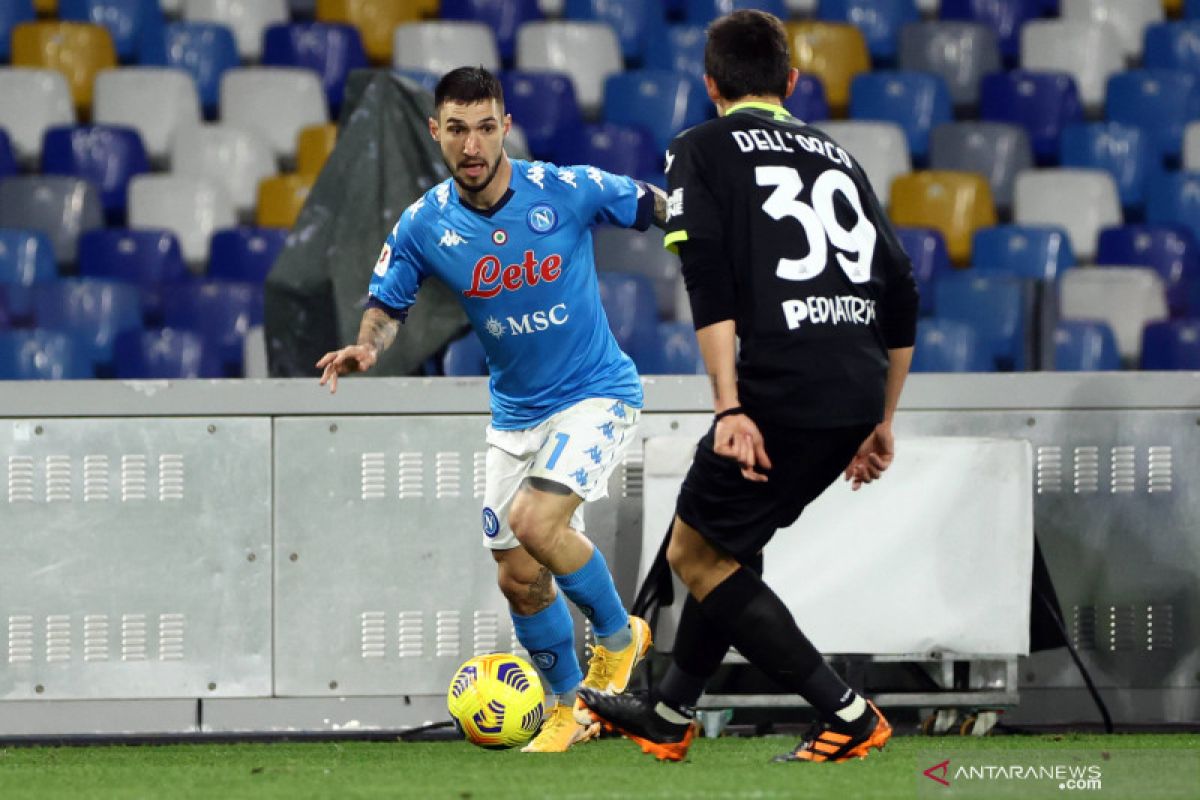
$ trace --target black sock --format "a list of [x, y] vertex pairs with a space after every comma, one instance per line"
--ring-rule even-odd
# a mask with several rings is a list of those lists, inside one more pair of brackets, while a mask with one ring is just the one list
[[694, 597], [688, 594], [678, 626], [672, 656], [672, 662], [665, 676], [653, 693], [654, 703], [660, 701], [681, 715], [691, 717], [708, 680], [718, 669], [729, 647], [729, 640], [713, 629]]

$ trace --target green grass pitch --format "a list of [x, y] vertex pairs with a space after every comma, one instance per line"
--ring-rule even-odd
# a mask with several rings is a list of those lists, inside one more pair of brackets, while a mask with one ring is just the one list
[[788, 749], [796, 740], [782, 737], [699, 739], [685, 764], [657, 763], [628, 742], [612, 738], [587, 744], [561, 756], [482, 751], [463, 742], [343, 742], [64, 747], [0, 747], [0, 798], [256, 798], [455, 798], [554, 798], [560, 800], [595, 798], [827, 798], [916, 798], [919, 774], [935, 749], [978, 754], [1017, 750], [1045, 752], [1102, 748], [1142, 749], [1200, 758], [1200, 735], [1067, 735], [1059, 736], [1001, 736], [982, 738], [940, 738], [896, 736], [883, 753], [843, 765], [769, 764], [770, 756]]

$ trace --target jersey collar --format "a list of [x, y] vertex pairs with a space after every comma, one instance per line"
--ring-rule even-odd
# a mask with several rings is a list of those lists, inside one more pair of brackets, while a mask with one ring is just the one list
[[766, 112], [772, 114], [775, 119], [787, 119], [793, 117], [783, 106], [774, 104], [754, 101], [739, 103], [728, 108], [725, 115], [727, 116], [740, 111], [757, 111]]

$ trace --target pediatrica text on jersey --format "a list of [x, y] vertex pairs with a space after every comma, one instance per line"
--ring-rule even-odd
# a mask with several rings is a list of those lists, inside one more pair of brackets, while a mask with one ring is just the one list
[[532, 286], [542, 282], [553, 282], [561, 276], [562, 257], [557, 254], [550, 254], [539, 261], [532, 250], [525, 250], [522, 263], [503, 265], [498, 257], [490, 254], [482, 257], [474, 265], [470, 289], [463, 291], [464, 296], [485, 299], [494, 297], [503, 291], [516, 291], [526, 285]]

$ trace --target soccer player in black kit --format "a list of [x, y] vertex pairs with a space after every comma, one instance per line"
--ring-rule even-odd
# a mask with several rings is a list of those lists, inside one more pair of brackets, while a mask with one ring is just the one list
[[[892, 421], [911, 361], [918, 301], [910, 264], [859, 165], [830, 138], [789, 115], [780, 103], [794, 87], [798, 72], [790, 68], [786, 34], [778, 18], [748, 9], [717, 19], [707, 31], [704, 80], [720, 116], [676, 136], [666, 156], [669, 196], [666, 244], [679, 252], [700, 346], [714, 389], [715, 423], [699, 444], [679, 496], [666, 559], [688, 589], [668, 672], [647, 698], [582, 691], [580, 695], [594, 719], [632, 739], [660, 759], [683, 760], [694, 735], [693, 708], [731, 645], [781, 686], [804, 697], [821, 716], [797, 747], [775, 761], [837, 762], [864, 756], [888, 741], [892, 728], [876, 707], [844, 683], [805, 636], [780, 598], [762, 580], [762, 550], [778, 529], [787, 526], [842, 473], [855, 489], [880, 477], [894, 458]], [[808, 613], [837, 614], [836, 597], [828, 606]]]

